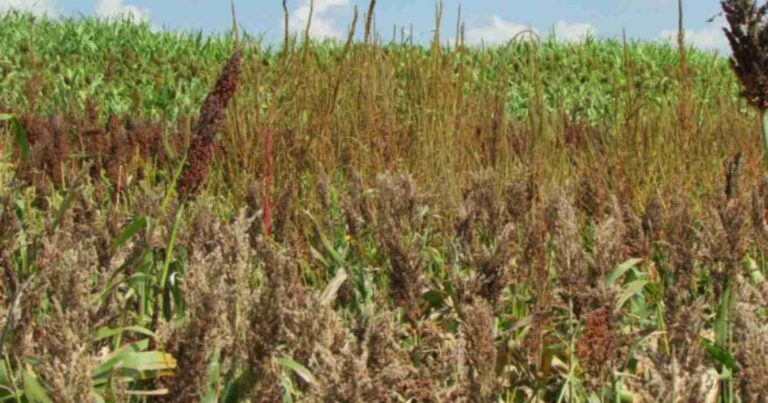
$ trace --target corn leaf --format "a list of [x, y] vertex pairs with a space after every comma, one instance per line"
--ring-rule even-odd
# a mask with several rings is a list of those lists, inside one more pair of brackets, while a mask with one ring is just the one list
[[617, 300], [615, 310], [618, 311], [632, 298], [640, 293], [648, 283], [648, 281], [640, 279], [632, 282], [627, 285], [622, 292]]
[[635, 268], [638, 264], [642, 262], [642, 259], [634, 258], [626, 261], [617, 266], [615, 270], [608, 276], [607, 281], [610, 284], [614, 284], [620, 278], [628, 271], [633, 268]]
[[112, 243], [113, 248], [118, 248], [122, 247], [135, 235], [140, 231], [147, 227], [148, 222], [147, 217], [143, 216], [133, 220], [120, 234]]
[[22, 161], [26, 163], [29, 162], [30, 157], [29, 152], [29, 144], [27, 134], [25, 129], [18, 119], [15, 116], [7, 114], [0, 114], [0, 121], [9, 121], [11, 125], [22, 159]]
[[102, 340], [120, 334], [127, 332], [137, 333], [154, 338], [156, 337], [155, 333], [145, 328], [138, 326], [127, 326], [129, 327], [116, 328], [114, 329], [106, 327], [103, 327], [97, 330], [93, 338], [94, 341]]
[[45, 389], [39, 381], [36, 375], [28, 368], [22, 372], [23, 387], [24, 393], [27, 400], [34, 403], [45, 403], [52, 402]]
[[282, 357], [277, 359], [277, 362], [283, 367], [291, 370], [298, 375], [301, 379], [310, 384], [315, 384], [316, 380], [313, 374], [306, 367], [299, 363], [289, 358]]
[[736, 370], [736, 362], [733, 356], [730, 352], [706, 339], [702, 339], [701, 344], [709, 354], [711, 359], [717, 364], [721, 365], [731, 370]]

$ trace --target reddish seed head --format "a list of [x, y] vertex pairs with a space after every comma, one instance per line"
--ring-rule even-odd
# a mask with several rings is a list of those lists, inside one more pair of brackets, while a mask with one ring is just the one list
[[214, 137], [223, 119], [227, 105], [236, 92], [240, 78], [240, 62], [242, 58], [242, 52], [238, 49], [229, 59], [225, 65], [213, 89], [209, 94], [201, 107], [201, 111], [194, 138], [190, 147], [186, 164], [178, 183], [178, 192], [184, 199], [195, 195], [206, 178], [212, 161], [215, 149]]
[[234, 52], [225, 65], [218, 79], [212, 92], [208, 95], [201, 108], [201, 111], [196, 132], [196, 136], [204, 138], [209, 142], [212, 142], [215, 134], [224, 116], [227, 105], [237, 90], [240, 78], [240, 64], [242, 57], [242, 51], [238, 50]]
[[210, 164], [213, 158], [215, 148], [213, 144], [208, 142], [203, 138], [197, 137], [192, 140], [186, 165], [178, 183], [178, 192], [185, 199], [196, 194], [200, 186], [204, 181], [208, 173]]
[[757, 108], [762, 109], [768, 108], [768, 25], [766, 25], [766, 16], [768, 12], [768, 4], [759, 7], [754, 0], [725, 0], [720, 2], [729, 25], [724, 31], [734, 54], [730, 59], [733, 70], [743, 85], [742, 96]]
[[614, 320], [611, 311], [607, 308], [603, 307], [594, 311], [587, 316], [585, 332], [577, 343], [577, 354], [582, 363], [585, 368], [591, 375], [596, 377], [610, 365], [615, 358], [617, 345], [617, 341], [615, 332], [611, 325]]

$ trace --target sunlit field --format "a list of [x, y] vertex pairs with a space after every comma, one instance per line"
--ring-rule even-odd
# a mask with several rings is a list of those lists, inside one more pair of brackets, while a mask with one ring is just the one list
[[430, 45], [413, 44], [404, 33], [387, 39], [372, 34], [365, 13], [346, 41], [317, 41], [294, 35], [275, 45], [237, 31], [214, 35], [156, 30], [147, 24], [79, 17], [50, 19], [14, 12], [0, 16], [0, 402], [658, 402], [764, 402], [768, 393], [768, 180], [760, 117], [768, 64], [735, 52], [737, 75], [726, 56], [675, 43], [589, 38], [579, 42], [559, 42], [549, 36], [523, 35], [501, 46], [475, 47], [438, 30]]

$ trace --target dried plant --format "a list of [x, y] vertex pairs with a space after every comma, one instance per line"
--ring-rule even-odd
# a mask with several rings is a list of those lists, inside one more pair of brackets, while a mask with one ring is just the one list
[[765, 392], [768, 388], [768, 363], [765, 358], [768, 353], [768, 324], [759, 314], [760, 308], [768, 305], [768, 285], [763, 282], [756, 287], [740, 276], [737, 289], [739, 302], [735, 310], [734, 338], [735, 356], [740, 365], [739, 380], [740, 395], [746, 401], [760, 401], [765, 398]]
[[187, 321], [183, 327], [173, 329], [171, 335], [167, 336], [165, 346], [176, 357], [178, 366], [183, 369], [173, 380], [167, 401], [182, 402], [201, 399], [207, 380], [209, 362], [215, 349], [229, 347], [233, 341], [229, 334], [231, 325], [227, 320], [227, 311], [226, 300], [221, 297], [229, 293], [225, 271], [228, 267], [219, 248], [208, 255], [204, 255], [200, 249], [193, 254], [190, 264], [190, 275], [185, 280], [183, 289], [187, 299]]
[[108, 175], [111, 180], [115, 190], [114, 195], [116, 196], [120, 194], [124, 191], [126, 185], [125, 181], [127, 177], [127, 168], [131, 155], [131, 150], [129, 146], [128, 134], [123, 124], [116, 115], [111, 115], [108, 120], [107, 127], [111, 143], [109, 146], [109, 157], [106, 164], [106, 170]]
[[479, 237], [497, 233], [499, 228], [503, 224], [501, 215], [503, 211], [494, 188], [495, 178], [492, 171], [482, 171], [472, 176], [469, 186], [464, 192], [464, 201], [459, 216], [459, 222], [457, 226], [457, 233], [465, 246], [470, 247], [474, 243], [483, 241]]
[[279, 197], [275, 206], [276, 215], [274, 215], [273, 230], [273, 235], [277, 241], [284, 241], [288, 233], [290, 224], [292, 222], [293, 206], [295, 190], [293, 186], [288, 185]]
[[734, 273], [747, 250], [748, 244], [748, 214], [747, 201], [743, 196], [739, 198], [727, 201], [721, 201], [717, 209], [712, 212], [713, 222], [706, 235], [706, 249], [702, 250], [704, 257], [708, 261], [723, 264], [729, 278]]
[[69, 156], [69, 135], [68, 130], [63, 121], [63, 117], [59, 115], [54, 115], [50, 120], [50, 124], [52, 131], [52, 140], [50, 147], [47, 151], [49, 155], [47, 157], [48, 163], [49, 175], [58, 187], [63, 187], [65, 179], [64, 174]]
[[367, 191], [364, 185], [363, 180], [358, 172], [352, 170], [348, 175], [348, 184], [349, 188], [346, 196], [342, 201], [342, 208], [344, 209], [347, 227], [347, 230], [354, 239], [359, 239], [364, 236], [365, 232], [371, 230], [376, 225], [375, 214], [375, 209], [373, 199]]
[[595, 276], [603, 278], [619, 264], [631, 257], [627, 253], [623, 241], [625, 239], [627, 230], [622, 211], [618, 201], [616, 197], [611, 197], [610, 210], [608, 215], [596, 226], [594, 234], [594, 255], [592, 263], [592, 270]]
[[546, 210], [545, 220], [550, 237], [554, 248], [559, 269], [566, 275], [577, 275], [581, 273], [571, 273], [580, 269], [582, 253], [582, 247], [581, 238], [575, 211], [572, 204], [562, 193], [552, 198]]
[[464, 356], [467, 362], [466, 387], [466, 395], [471, 401], [480, 402], [492, 401], [498, 392], [499, 383], [496, 377], [496, 363], [497, 353], [495, 340], [492, 309], [488, 303], [481, 300], [476, 300], [464, 306], [462, 320], [461, 341], [465, 349]]
[[768, 176], [764, 176], [757, 187], [756, 185], [752, 193], [752, 208], [751, 212], [752, 216], [752, 223], [757, 237], [765, 239], [768, 235], [768, 224], [765, 219], [768, 218], [768, 197]]
[[661, 246], [668, 263], [662, 267], [668, 277], [665, 281], [665, 291], [664, 298], [669, 312], [675, 312], [679, 308], [684, 308], [691, 303], [692, 296], [690, 291], [695, 280], [696, 270], [695, 264], [700, 248], [701, 237], [695, 223], [690, 210], [689, 202], [682, 198], [678, 198], [673, 203], [665, 220], [665, 230], [666, 240]]
[[415, 186], [411, 177], [403, 174], [381, 175], [377, 180], [378, 204], [378, 217], [381, 227], [380, 242], [391, 265], [390, 276], [390, 286], [393, 299], [397, 305], [405, 309], [406, 317], [415, 322], [421, 315], [421, 298], [424, 286], [423, 261], [416, 240], [404, 238], [403, 233], [407, 231], [413, 235], [419, 230], [421, 221], [418, 210], [418, 200]]
[[390, 278], [391, 295], [395, 303], [405, 310], [406, 317], [413, 321], [418, 320], [421, 316], [421, 298], [424, 286], [423, 262], [416, 244], [407, 245], [399, 233], [394, 232], [385, 236], [382, 240], [382, 245], [387, 255], [391, 265]]
[[706, 362], [706, 353], [702, 347], [700, 342], [697, 342], [702, 335], [705, 326], [704, 319], [705, 313], [707, 306], [704, 299], [700, 298], [686, 305], [671, 305], [667, 310], [665, 319], [670, 325], [669, 334], [669, 341], [670, 345], [674, 346], [674, 354], [679, 365], [687, 371], [694, 371]]
[[591, 378], [595, 380], [597, 387], [604, 384], [609, 380], [616, 365], [618, 344], [617, 337], [616, 320], [610, 307], [603, 307], [586, 314], [585, 332], [578, 341], [576, 348], [576, 352], [580, 362]]
[[581, 181], [579, 188], [579, 193], [576, 207], [585, 214], [587, 218], [592, 219], [601, 214], [605, 200], [605, 195], [602, 193], [603, 189], [595, 184], [596, 180], [589, 176], [584, 176]]
[[655, 242], [662, 239], [662, 235], [665, 212], [665, 207], [661, 198], [658, 194], [657, 194], [648, 200], [642, 218], [642, 228], [647, 238]]
[[505, 190], [506, 204], [506, 212], [512, 222], [519, 223], [525, 220], [527, 214], [529, 214], [538, 198], [538, 193], [537, 184], [530, 169], [522, 167], [513, 175], [513, 179], [507, 183]]
[[669, 361], [656, 354], [652, 357], [638, 356], [637, 359], [641, 364], [643, 371], [638, 377], [631, 377], [626, 381], [635, 393], [636, 397], [642, 401], [658, 401], [668, 399], [681, 402], [708, 401], [716, 400], [719, 387], [717, 373], [702, 365], [692, 370], [686, 370], [680, 367], [676, 359]]
[[483, 248], [478, 251], [470, 251], [468, 265], [477, 272], [476, 284], [471, 287], [471, 294], [476, 293], [484, 298], [491, 304], [495, 306], [501, 296], [502, 291], [510, 282], [511, 270], [513, 255], [516, 250], [517, 235], [516, 228], [513, 224], [507, 224], [496, 239], [492, 248]]
[[94, 398], [94, 392], [91, 380], [93, 365], [89, 340], [92, 331], [93, 321], [89, 304], [91, 296], [89, 275], [97, 271], [95, 265], [97, 261], [95, 245], [92, 239], [79, 239], [65, 231], [59, 231], [43, 243], [40, 258], [42, 272], [38, 299], [47, 293], [52, 309], [51, 317], [33, 326], [32, 333], [39, 336], [32, 347], [37, 355], [44, 357], [44, 364], [40, 371], [51, 393], [60, 401], [90, 400]]
[[401, 231], [408, 228], [418, 229], [422, 220], [418, 211], [422, 202], [415, 183], [413, 179], [409, 174], [399, 173], [390, 173], [377, 177], [376, 184], [376, 189], [378, 200], [378, 218], [380, 225], [385, 226], [389, 229], [397, 231]]

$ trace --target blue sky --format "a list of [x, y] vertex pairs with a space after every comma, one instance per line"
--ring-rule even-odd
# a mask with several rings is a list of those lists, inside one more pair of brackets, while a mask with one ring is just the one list
[[[677, 28], [677, 0], [444, 0], [443, 37], [454, 37], [458, 7], [461, 3], [467, 41], [474, 44], [493, 44], [507, 40], [523, 29], [532, 29], [541, 34], [553, 32], [562, 40], [577, 40], [589, 32], [602, 37], [621, 37], [622, 30], [626, 30], [628, 37], [638, 39], [656, 39], [670, 37]], [[110, 17], [127, 14], [149, 21], [153, 26], [174, 29], [221, 31], [228, 29], [231, 23], [229, 0], [0, 0], [0, 11], [12, 7], [29, 9], [37, 13], [46, 13], [57, 16], [78, 15], [95, 15]], [[434, 27], [435, 0], [378, 0], [375, 14], [377, 31], [385, 38], [390, 39], [395, 26], [408, 28], [412, 25], [415, 40], [423, 42], [431, 38]], [[720, 17], [710, 24], [706, 21], [719, 11], [719, 0], [684, 0], [687, 34], [690, 42], [702, 48], [724, 51], [727, 47], [720, 29], [724, 22]], [[281, 0], [236, 0], [239, 21], [251, 34], [262, 34], [267, 41], [277, 42], [282, 34], [282, 13]], [[312, 35], [318, 37], [342, 37], [351, 20], [353, 6], [358, 6], [361, 16], [367, 8], [368, 0], [315, 0]], [[307, 20], [309, 0], [288, 0], [292, 30], [302, 30]]]

